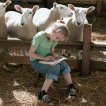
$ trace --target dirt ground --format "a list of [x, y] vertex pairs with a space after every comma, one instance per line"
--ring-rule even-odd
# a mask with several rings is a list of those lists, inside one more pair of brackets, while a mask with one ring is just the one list
[[[0, 70], [0, 106], [47, 106], [47, 104], [37, 100], [37, 95], [39, 92], [42, 86], [43, 82], [44, 79], [42, 77], [36, 87], [34, 87], [33, 83], [35, 80], [36, 76], [37, 76], [35, 72], [31, 67], [31, 66], [26, 65], [22, 65], [20, 66], [13, 66], [8, 69], [1, 67]], [[93, 70], [90, 75], [86, 77], [79, 76], [79, 72], [77, 71], [72, 71], [72, 77], [78, 91], [78, 96], [75, 100], [71, 99], [67, 99], [68, 93], [67, 95], [66, 85], [64, 80], [62, 76], [59, 77], [59, 79], [58, 83], [54, 83], [54, 86], [49, 89], [49, 94], [51, 95], [52, 99], [52, 103], [48, 104], [51, 106], [106, 106], [106, 70]], [[103, 18], [93, 18], [92, 20], [93, 24], [92, 41], [92, 42], [97, 41], [106, 43], [106, 17], [101, 17]]]

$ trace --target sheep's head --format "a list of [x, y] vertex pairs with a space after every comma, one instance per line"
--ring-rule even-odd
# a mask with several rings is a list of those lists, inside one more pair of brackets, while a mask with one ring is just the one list
[[73, 14], [72, 10], [70, 8], [66, 6], [61, 4], [57, 4], [55, 1], [53, 4], [53, 8], [54, 10], [55, 8], [56, 12], [57, 10], [60, 16], [60, 18], [63, 18], [69, 16], [71, 17]]
[[93, 6], [91, 6], [88, 8], [76, 7], [71, 4], [69, 4], [70, 10], [71, 8], [74, 12], [74, 14], [75, 18], [74, 16], [76, 25], [83, 25], [88, 23], [86, 15], [87, 15], [87, 13], [91, 12], [96, 8]]
[[10, 3], [11, 5], [11, 0], [7, 0], [7, 1], [3, 3], [1, 1], [0, 4], [0, 16], [4, 16], [5, 14], [6, 8]]
[[23, 8], [19, 5], [14, 5], [14, 7], [17, 11], [22, 13], [21, 22], [22, 27], [23, 26], [27, 24], [30, 24], [32, 22], [33, 16], [37, 9], [39, 9], [39, 6], [37, 5], [33, 6], [33, 8], [32, 9], [28, 8]]

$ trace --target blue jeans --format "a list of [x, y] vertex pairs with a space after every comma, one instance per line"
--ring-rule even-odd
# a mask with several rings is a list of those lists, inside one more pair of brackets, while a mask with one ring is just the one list
[[35, 61], [31, 61], [32, 67], [35, 71], [36, 69], [36, 72], [41, 73], [42, 73], [46, 74], [46, 78], [49, 79], [58, 80], [58, 78], [59, 74], [63, 74], [70, 73], [71, 70], [67, 63], [64, 61], [61, 62], [54, 66], [49, 65], [45, 64], [43, 64], [39, 63], [39, 60], [33, 60]]

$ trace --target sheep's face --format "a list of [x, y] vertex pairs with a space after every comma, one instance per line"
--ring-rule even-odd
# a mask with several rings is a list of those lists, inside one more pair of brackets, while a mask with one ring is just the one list
[[76, 7], [75, 9], [75, 13], [76, 25], [83, 25], [88, 23], [86, 15], [88, 14], [86, 13], [92, 12], [95, 8], [96, 7], [92, 6], [88, 8], [82, 8]]
[[60, 16], [60, 18], [63, 18], [69, 16], [71, 17], [73, 14], [72, 10], [68, 7], [67, 6], [55, 3], [53, 3], [54, 10], [55, 8], [57, 12], [58, 10], [58, 12]]
[[10, 3], [11, 5], [11, 1], [9, 0], [8, 0], [4, 3], [1, 3], [0, 1], [0, 16], [4, 16], [5, 14], [6, 8]]
[[85, 22], [87, 18], [86, 17], [87, 13], [87, 9], [85, 8], [76, 8], [75, 11], [75, 13], [76, 25], [84, 25], [84, 21]]
[[38, 5], [35, 5], [32, 9], [28, 8], [23, 8], [19, 5], [16, 5], [14, 6], [16, 10], [22, 13], [21, 24], [23, 26], [27, 24], [30, 24], [32, 21], [34, 13], [39, 7]]
[[70, 5], [70, 7], [74, 12], [75, 24], [78, 25], [82, 25], [87, 24], [88, 20], [87, 22], [87, 16], [86, 18], [87, 13], [91, 12], [96, 8], [93, 6], [91, 6], [88, 8], [76, 7], [72, 5]]
[[22, 26], [27, 24], [32, 21], [33, 17], [33, 13], [35, 13], [30, 9], [22, 9], [22, 13], [21, 24]]

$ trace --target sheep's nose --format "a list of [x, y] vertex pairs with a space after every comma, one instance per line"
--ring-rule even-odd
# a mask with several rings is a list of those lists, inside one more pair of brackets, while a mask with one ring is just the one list
[[71, 13], [71, 16], [73, 16], [73, 13]]
[[70, 16], [73, 16], [73, 13], [71, 13]]
[[82, 23], [78, 22], [77, 21], [77, 25], [80, 25]]
[[73, 13], [71, 13], [67, 16], [72, 17], [73, 15]]
[[25, 23], [21, 23], [22, 27], [24, 24]]

